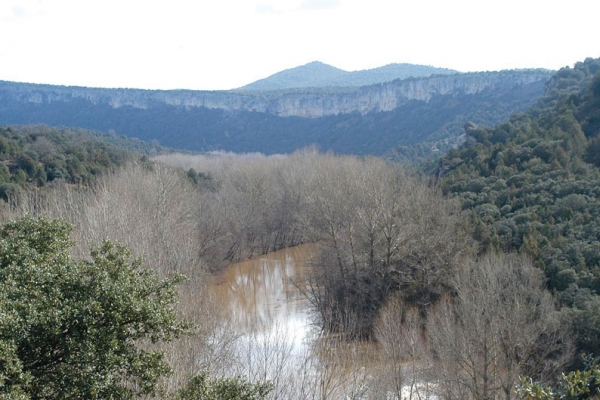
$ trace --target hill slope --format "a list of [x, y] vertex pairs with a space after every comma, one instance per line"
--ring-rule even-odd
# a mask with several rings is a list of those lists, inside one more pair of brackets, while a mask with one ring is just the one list
[[454, 74], [458, 71], [441, 68], [410, 64], [391, 64], [378, 68], [348, 72], [320, 62], [315, 61], [305, 65], [282, 71], [237, 89], [242, 91], [263, 90], [275, 90], [297, 88], [336, 87], [357, 87], [392, 81], [398, 79], [405, 79], [411, 77], [426, 77], [437, 74], [444, 75]]
[[340, 153], [369, 154], [383, 154], [395, 146], [430, 141], [443, 147], [463, 134], [462, 126], [468, 119], [487, 126], [501, 122], [515, 112], [527, 109], [544, 91], [545, 82], [550, 78], [551, 72], [543, 70], [488, 72], [401, 80], [359, 88], [303, 89], [247, 93], [192, 91], [159, 91], [120, 89], [100, 89], [0, 82], [0, 124], [22, 124], [43, 123], [54, 126], [75, 126], [107, 132], [113, 130], [120, 134], [147, 140], [157, 140], [166, 146], [198, 151], [222, 150], [244, 152], [285, 153], [313, 144]]
[[11, 127], [0, 127], [0, 199], [6, 200], [11, 196], [17, 195], [22, 189], [34, 186], [43, 186], [54, 181], [63, 181], [71, 183], [90, 183], [99, 175], [113, 170], [132, 158], [132, 154], [124, 150], [110, 145], [99, 140], [83, 131], [61, 130], [44, 126], [31, 126], [23, 127], [13, 126]]
[[24, 189], [62, 182], [77, 184], [88, 184], [94, 182], [98, 176], [112, 171], [130, 161], [138, 159], [142, 156], [168, 153], [173, 151], [158, 145], [109, 133], [93, 131], [77, 128], [54, 128], [43, 125], [30, 125], [26, 126], [0, 126], [0, 199], [6, 200], [10, 197], [22, 193]]
[[276, 90], [293, 88], [310, 87], [333, 86], [334, 85], [324, 85], [323, 82], [334, 80], [342, 76], [348, 72], [337, 68], [317, 61], [305, 65], [285, 70], [274, 74], [268, 77], [246, 85], [237, 90]]
[[556, 292], [562, 303], [571, 307], [575, 330], [579, 335], [580, 351], [600, 353], [600, 345], [600, 222], [600, 59], [588, 59], [572, 68], [561, 69], [549, 82], [547, 92], [529, 112], [515, 115], [508, 121], [494, 128], [479, 128], [472, 124], [466, 124], [467, 144], [460, 150], [451, 150], [442, 161], [438, 170], [447, 192], [461, 197], [464, 209], [471, 210], [474, 238], [479, 241], [482, 252], [492, 249], [527, 253], [546, 274], [549, 287]]

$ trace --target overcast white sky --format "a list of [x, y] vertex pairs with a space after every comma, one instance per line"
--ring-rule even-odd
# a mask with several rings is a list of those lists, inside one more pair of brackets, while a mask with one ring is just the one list
[[230, 89], [244, 85], [282, 70], [318, 60], [345, 70], [368, 69], [392, 63], [412, 63], [470, 71], [541, 67], [555, 70], [590, 57], [600, 57], [600, 0], [263, 0], [0, 0], [0, 80], [101, 87], [120, 87], [162, 89]]

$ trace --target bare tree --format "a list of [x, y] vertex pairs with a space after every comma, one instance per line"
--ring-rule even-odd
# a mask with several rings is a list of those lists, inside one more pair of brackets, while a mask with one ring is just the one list
[[468, 262], [466, 266], [458, 272], [453, 281], [456, 292], [456, 298], [446, 297], [430, 314], [427, 321], [427, 329], [433, 352], [440, 388], [440, 395], [445, 399], [468, 399], [487, 400], [504, 398], [508, 400], [516, 398], [514, 390], [520, 374], [532, 375], [541, 380], [552, 378], [569, 360], [572, 355], [572, 342], [549, 293], [545, 289], [541, 271], [534, 268], [529, 260], [517, 255], [500, 255], [490, 254], [477, 261]]
[[[545, 379], [562, 366], [570, 348], [549, 295], [543, 291], [541, 278], [527, 262], [514, 256], [489, 256], [477, 262], [463, 262], [471, 247], [462, 227], [460, 205], [408, 171], [374, 158], [337, 157], [307, 149], [288, 156], [170, 156], [164, 160], [188, 169], [192, 167], [215, 180], [209, 189], [194, 185], [183, 170], [158, 163], [151, 167], [133, 164], [100, 179], [92, 189], [56, 185], [48, 190], [29, 193], [11, 207], [3, 205], [1, 218], [25, 212], [67, 218], [76, 225], [77, 243], [94, 244], [107, 236], [125, 243], [163, 274], [179, 271], [191, 278], [182, 291], [181, 312], [201, 326], [199, 335], [167, 349], [178, 374], [168, 385], [174, 391], [185, 375], [208, 365], [224, 375], [243, 371], [230, 358], [242, 344], [249, 345], [247, 355], [257, 366], [244, 371], [250, 377], [276, 379], [278, 388], [271, 396], [311, 398], [380, 398], [388, 395], [422, 397], [418, 383], [428, 377], [422, 367], [434, 364], [441, 396], [450, 399], [513, 399], [512, 386], [520, 373]], [[234, 261], [308, 241], [318, 243], [318, 253], [311, 267], [311, 285], [306, 289], [321, 316], [322, 327], [331, 335], [299, 362], [292, 361], [286, 338], [273, 335], [268, 346], [258, 347], [258, 336], [246, 343], [240, 342], [241, 334], [232, 330], [222, 309], [206, 290], [211, 273]], [[365, 368], [358, 350], [346, 337], [365, 338], [377, 337], [383, 351], [381, 367]], [[432, 348], [434, 362], [427, 363], [423, 356], [425, 344]], [[290, 382], [300, 382], [292, 390]]]
[[436, 301], [445, 292], [451, 289], [449, 280], [458, 261], [468, 252], [469, 245], [460, 223], [460, 207], [456, 201], [444, 199], [440, 191], [406, 172], [379, 159], [337, 158], [327, 155], [319, 159], [312, 177], [311, 192], [307, 199], [306, 215], [303, 221], [309, 236], [320, 242], [320, 254], [315, 263], [312, 299], [323, 316], [324, 326], [336, 332], [343, 332], [355, 337], [371, 337], [373, 330], [374, 322], [381, 306], [390, 294], [401, 292], [405, 299], [424, 308]]
[[394, 296], [386, 305], [381, 312], [376, 325], [376, 337], [381, 349], [381, 362], [382, 372], [378, 383], [379, 389], [385, 396], [400, 400], [409, 399], [427, 399], [428, 383], [428, 377], [427, 372], [429, 367], [428, 356], [424, 335], [424, 322], [418, 307], [408, 305], [400, 296]]

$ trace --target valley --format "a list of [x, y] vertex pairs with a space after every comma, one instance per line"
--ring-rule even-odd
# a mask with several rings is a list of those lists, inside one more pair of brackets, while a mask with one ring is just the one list
[[[553, 400], [568, 383], [561, 373], [588, 368], [597, 370], [598, 360], [581, 354], [599, 354], [600, 278], [600, 158], [600, 60], [591, 58], [554, 73], [538, 70], [464, 74], [411, 78], [355, 88], [284, 89], [272, 92], [169, 92], [76, 88], [6, 83], [0, 85], [0, 116], [56, 125], [62, 117], [83, 128], [88, 118], [107, 125], [98, 130], [42, 125], [7, 125], [0, 127], [0, 279], [4, 320], [0, 327], [11, 382], [3, 388], [14, 393], [113, 393], [192, 400], [197, 390], [254, 390], [254, 399], [344, 399], [348, 398], [515, 399], [544, 389]], [[163, 147], [164, 139], [149, 143], [129, 138], [122, 130], [154, 126], [145, 133], [170, 131], [173, 143], [196, 142], [196, 150], [221, 149], [209, 136], [182, 135], [183, 126], [191, 120], [246, 149], [246, 153], [216, 152], [200, 154]], [[435, 146], [426, 169], [393, 161], [390, 151], [405, 154]], [[290, 123], [305, 134], [275, 137], [272, 130], [291, 131]], [[65, 379], [84, 367], [94, 379]], [[253, 126], [267, 127], [263, 145]], [[50, 342], [55, 358], [41, 356]], [[322, 147], [300, 145], [307, 136]], [[591, 374], [584, 387], [599, 387]]]

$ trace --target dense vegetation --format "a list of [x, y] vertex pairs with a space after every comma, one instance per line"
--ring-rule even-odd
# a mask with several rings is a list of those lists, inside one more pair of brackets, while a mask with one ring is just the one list
[[0, 126], [0, 198], [6, 200], [11, 196], [21, 194], [26, 189], [61, 183], [82, 184], [86, 185], [95, 181], [98, 176], [111, 172], [137, 158], [171, 152], [172, 150], [153, 143], [144, 142], [138, 139], [132, 139], [112, 133], [105, 133], [77, 128], [52, 128], [45, 125], [34, 125], [32, 126]]
[[[271, 387], [264, 385], [268, 379], [275, 385], [270, 398], [341, 398], [363, 396], [379, 399], [391, 392], [400, 393], [406, 384], [415, 390], [419, 381], [433, 376], [451, 399], [456, 392], [460, 398], [479, 398], [478, 393], [502, 394], [524, 373], [547, 382], [568, 362], [571, 348], [565, 319], [555, 309], [530, 263], [520, 257], [472, 259], [472, 249], [458, 201], [443, 198], [441, 191], [406, 170], [374, 158], [339, 157], [310, 150], [287, 156], [212, 156], [168, 155], [159, 159], [184, 168], [172, 168], [156, 162], [128, 165], [101, 177], [85, 189], [62, 184], [13, 198], [2, 207], [0, 217], [7, 220], [29, 213], [69, 219], [75, 227], [72, 236], [76, 244], [69, 252], [75, 257], [87, 260], [90, 248], [110, 236], [144, 257], [159, 279], [182, 273], [190, 279], [180, 287], [179, 315], [198, 325], [198, 334], [158, 348], [175, 373], [162, 382], [168, 396], [193, 395], [199, 391], [262, 394]], [[303, 242], [319, 242], [306, 288], [324, 334], [306, 354], [291, 354], [284, 336], [242, 336], [228, 327], [223, 310], [206, 289], [212, 271], [222, 269], [227, 263]], [[352, 338], [376, 337], [381, 343], [382, 353], [371, 353], [370, 358], [381, 360], [378, 369], [361, 369], [357, 358], [344, 359], [330, 350]], [[209, 379], [203, 371], [208, 369], [218, 377], [243, 376], [252, 382]], [[480, 351], [488, 355], [494, 365], [481, 364]], [[409, 357], [417, 371], [407, 372]], [[510, 332], [520, 323], [519, 335]], [[515, 398], [511, 388], [506, 398]], [[473, 311], [485, 305], [485, 312]]]
[[0, 127], [0, 198], [7, 200], [9, 196], [13, 196], [28, 188], [43, 186], [50, 183], [65, 182], [76, 184], [88, 184], [95, 180], [97, 176], [113, 170], [131, 159], [132, 155], [123, 149], [110, 145], [98, 139], [89, 132], [85, 131], [56, 129], [45, 126], [32, 126], [22, 127], [15, 126], [11, 127]]
[[600, 358], [586, 355], [583, 360], [584, 366], [583, 370], [572, 371], [567, 374], [562, 375], [558, 385], [551, 387], [538, 383], [534, 382], [530, 379], [523, 377], [518, 389], [519, 394], [526, 400], [573, 400], [596, 399], [600, 396]]
[[444, 175], [443, 182], [446, 192], [456, 195], [461, 199], [463, 209], [472, 211], [471, 224], [481, 253], [491, 250], [516, 251], [529, 255], [548, 278], [548, 286], [562, 303], [570, 308], [580, 350], [600, 354], [600, 243], [600, 135], [600, 59], [587, 59], [574, 67], [561, 69], [548, 84], [547, 94], [527, 113], [514, 115], [509, 121], [492, 128], [479, 128], [471, 124], [467, 126], [467, 144], [461, 150], [451, 150], [440, 163], [438, 174]]
[[[0, 315], [0, 398], [21, 400], [78, 398], [93, 399], [131, 399], [149, 395], [156, 396], [165, 393], [161, 384], [172, 372], [164, 351], [155, 348], [158, 343], [168, 342], [193, 332], [193, 325], [178, 317], [176, 285], [185, 279], [181, 274], [159, 280], [156, 269], [142, 268], [142, 258], [133, 259], [127, 247], [106, 240], [91, 252], [89, 260], [77, 260], [69, 254], [72, 226], [64, 221], [26, 216], [0, 226]], [[274, 389], [271, 383], [251, 383], [241, 378], [210, 378], [207, 370], [193, 375], [177, 394], [178, 400], [261, 400]]]
[[133, 398], [137, 395], [155, 393], [160, 378], [171, 371], [162, 353], [141, 349], [138, 344], [145, 339], [154, 342], [176, 338], [191, 328], [188, 323], [177, 319], [175, 285], [182, 280], [182, 275], [159, 281], [155, 271], [141, 268], [141, 260], [132, 260], [126, 248], [107, 241], [92, 252], [90, 261], [73, 259], [69, 254], [71, 226], [63, 222], [27, 216], [22, 219], [5, 224], [0, 230], [0, 290], [2, 294], [0, 336], [1, 362], [3, 366], [0, 392], [4, 398], [40, 399], [59, 398]]

